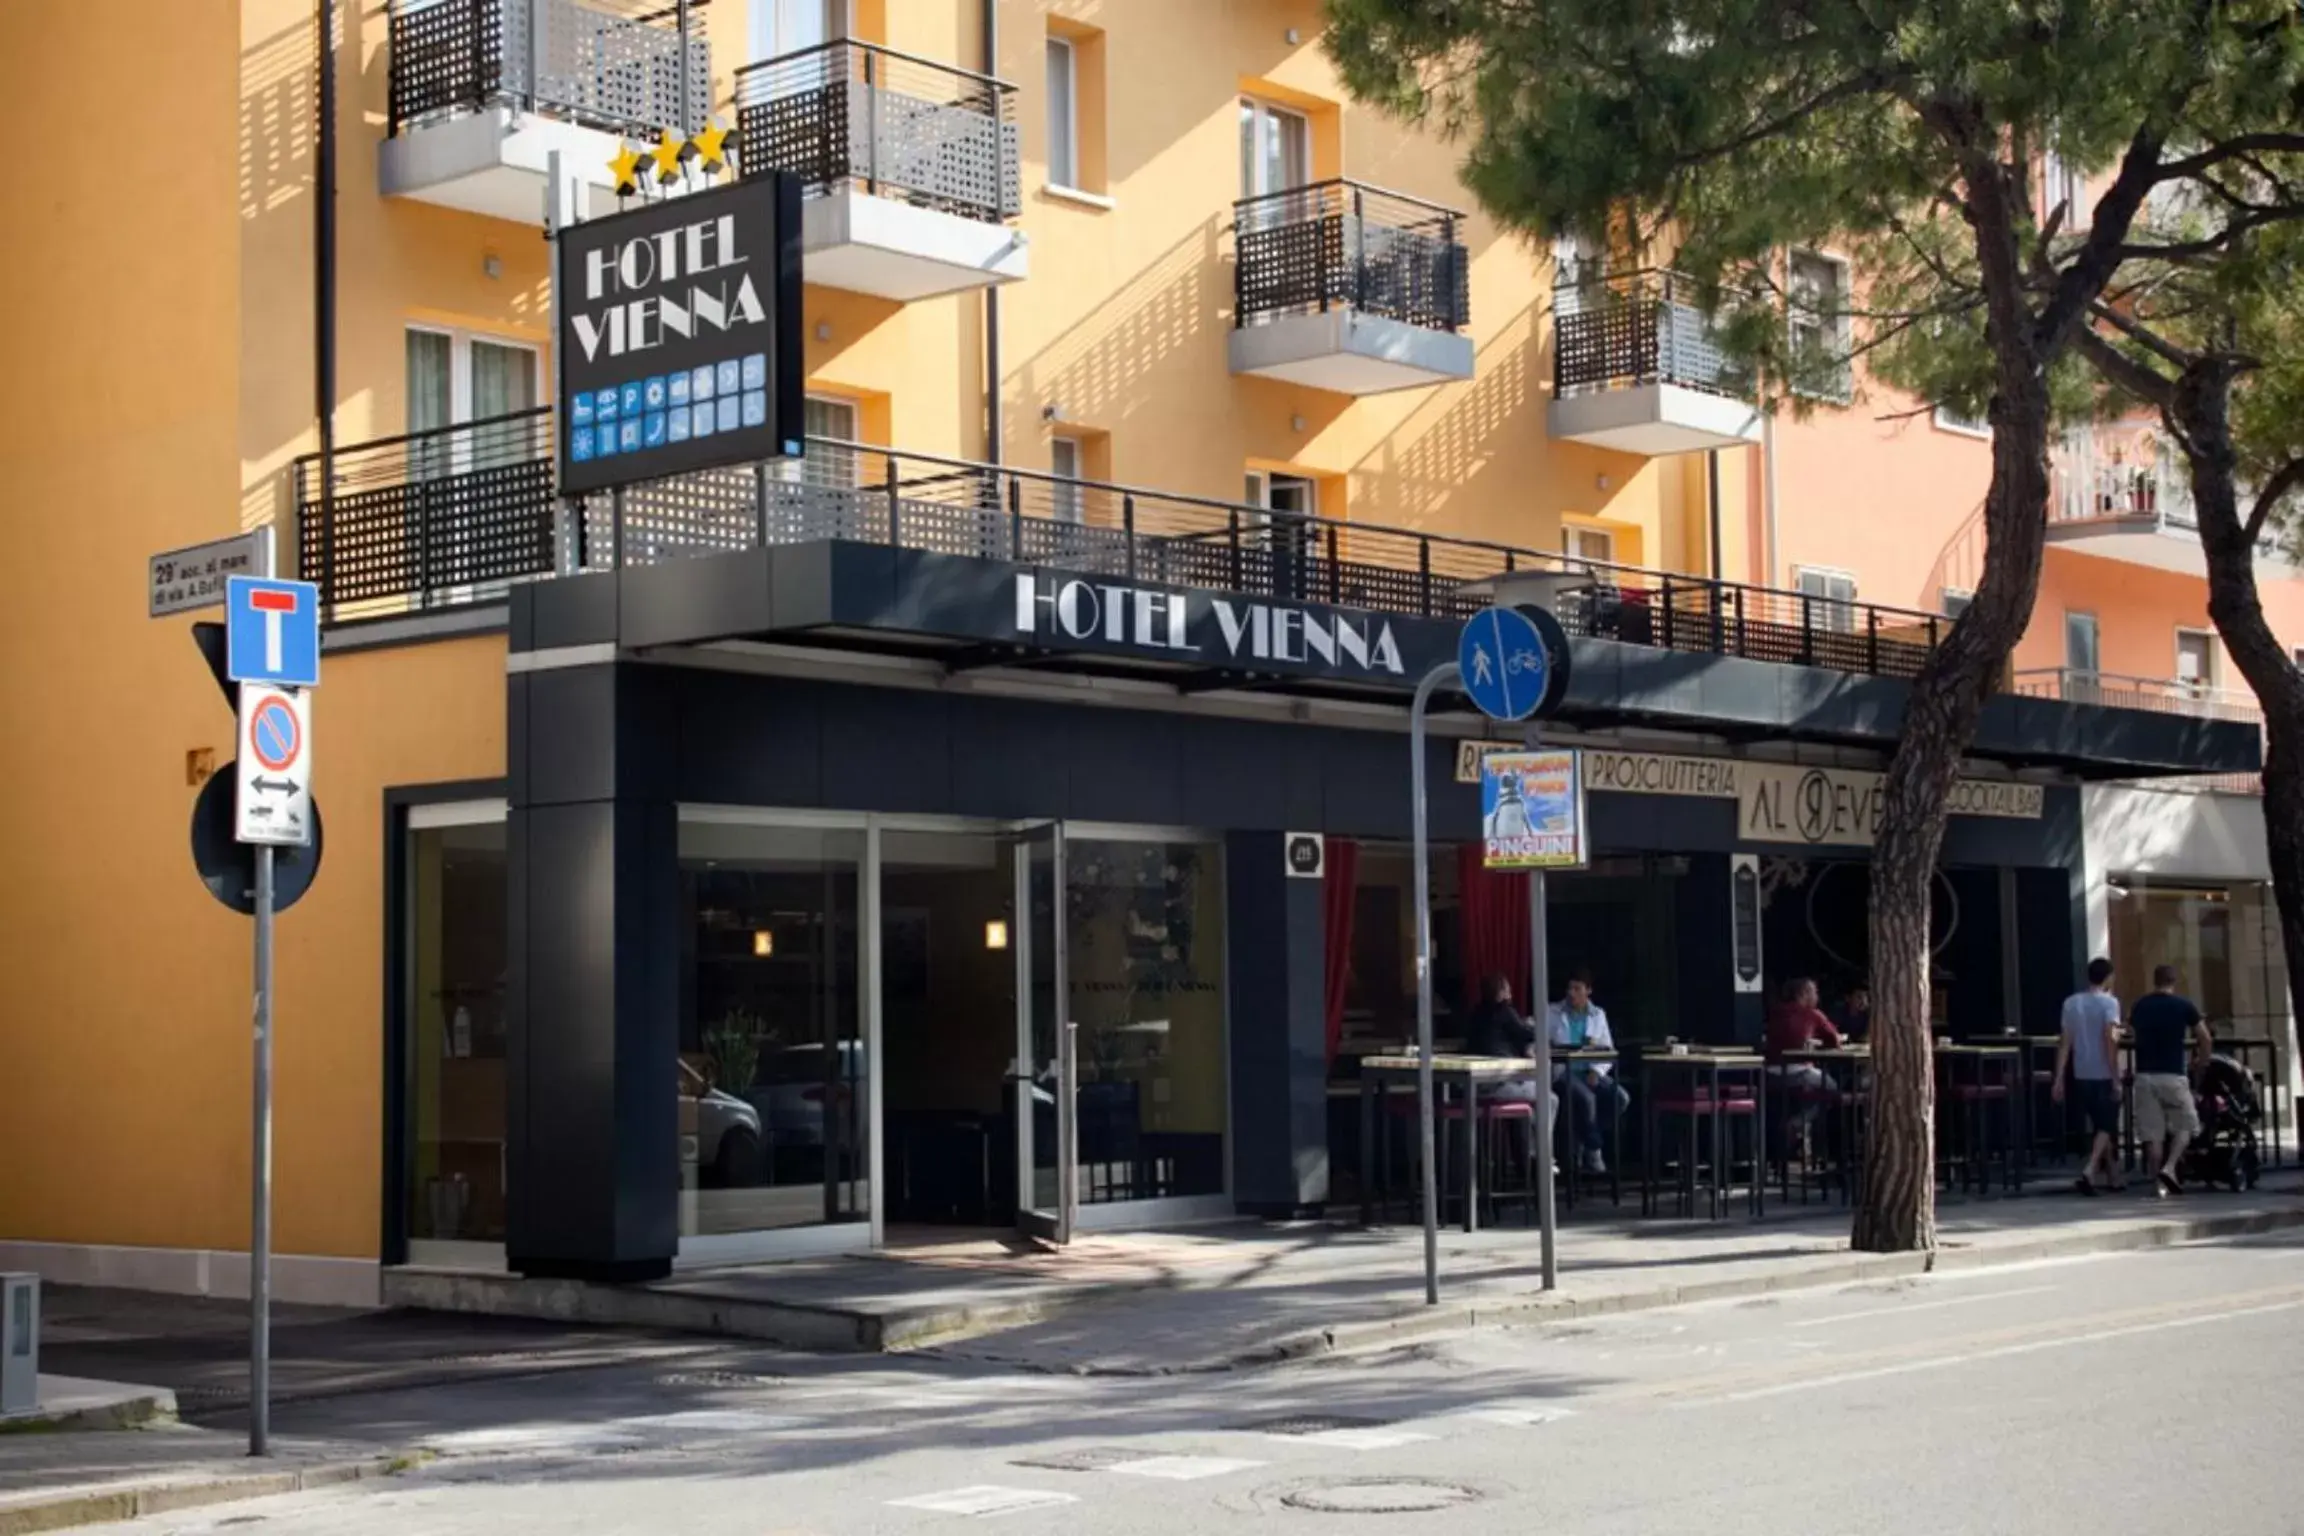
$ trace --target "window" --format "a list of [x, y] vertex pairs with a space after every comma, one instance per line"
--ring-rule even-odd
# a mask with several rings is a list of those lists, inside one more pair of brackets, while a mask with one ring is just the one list
[[1947, 617], [1957, 619], [1966, 611], [1973, 601], [1973, 592], [1946, 586], [1941, 591], [1940, 605], [1942, 613]]
[[857, 457], [853, 450], [824, 446], [818, 438], [854, 443], [859, 437], [857, 408], [854, 402], [836, 397], [809, 395], [804, 404], [804, 428], [809, 440], [802, 460], [777, 460], [774, 473], [787, 483], [826, 489], [849, 490], [858, 485]]
[[1846, 265], [1835, 258], [1809, 251], [1794, 251], [1789, 258], [1789, 338], [1795, 386], [1801, 393], [1844, 402], [1852, 393], [1850, 362], [1849, 297]]
[[2085, 176], [2076, 168], [2069, 164], [2051, 147], [2042, 154], [2043, 193], [2038, 216], [2043, 227], [2061, 205], [2065, 209], [2059, 233], [2077, 233], [2089, 228], [2091, 210]]
[[[1244, 96], [1240, 101], [1241, 196], [1245, 199], [1265, 198], [1305, 186], [1310, 176], [1310, 135], [1308, 119], [1301, 114]], [[1274, 198], [1256, 205], [1246, 216], [1252, 228], [1290, 221], [1287, 205], [1295, 199]]]
[[1796, 588], [1804, 597], [1815, 600], [1802, 604], [1804, 621], [1810, 627], [1844, 633], [1853, 632], [1856, 626], [1854, 602], [1858, 593], [1854, 576], [1842, 571], [1814, 568], [1798, 568], [1796, 572]]
[[1554, 274], [1554, 302], [1556, 314], [1574, 314], [1596, 305], [1600, 298], [1599, 286], [1606, 275], [1605, 250], [1600, 242], [1582, 234], [1564, 234], [1555, 237], [1553, 244]]
[[2292, 663], [2300, 669], [2304, 669], [2304, 647], [2296, 647], [2292, 653]]
[[1317, 483], [1308, 478], [1289, 474], [1249, 471], [1246, 477], [1246, 496], [1249, 504], [1276, 512], [1304, 516], [1317, 516]]
[[756, 61], [787, 56], [843, 38], [849, 34], [847, 0], [753, 0], [750, 7], [751, 57]]
[[1073, 43], [1063, 38], [1052, 36], [1046, 42], [1046, 64], [1048, 103], [1048, 179], [1051, 184], [1075, 189], [1081, 184], [1078, 145], [1078, 104], [1076, 54]]
[[1609, 564], [1614, 560], [1613, 534], [1609, 530], [1570, 524], [1563, 527], [1562, 536], [1563, 552], [1573, 560]]
[[411, 446], [412, 473], [435, 475], [526, 457], [536, 440], [521, 426], [477, 429], [471, 432], [441, 433], [442, 429], [511, 415], [537, 406], [540, 396], [538, 351], [529, 345], [477, 337], [461, 331], [411, 328], [406, 332], [406, 421], [409, 434], [440, 433]]
[[2176, 682], [2195, 696], [2206, 696], [2216, 688], [2215, 637], [2208, 631], [2179, 629], [2176, 633]]
[[2097, 617], [2092, 613], [2067, 611], [2065, 615], [2065, 670], [2092, 686], [2100, 669], [2099, 631]]
[[1933, 411], [1933, 423], [1938, 429], [1965, 435], [1988, 438], [1992, 435], [1989, 419], [1983, 416], [1969, 416], [1952, 407], [1939, 405]]
[[1085, 478], [1083, 444], [1076, 438], [1059, 435], [1051, 438], [1051, 472], [1065, 482], [1052, 487], [1054, 516], [1062, 521], [1076, 524], [1083, 521], [1083, 497], [1078, 482]]

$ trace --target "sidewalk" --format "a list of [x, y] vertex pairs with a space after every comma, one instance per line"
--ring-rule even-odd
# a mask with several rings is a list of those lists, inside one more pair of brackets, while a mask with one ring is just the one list
[[261, 1462], [248, 1458], [243, 1436], [180, 1426], [137, 1431], [96, 1431], [0, 1435], [0, 1536], [8, 1536], [132, 1518], [388, 1474], [407, 1462], [360, 1447], [322, 1442], [275, 1442], [275, 1455]]
[[[1477, 1234], [1441, 1233], [1442, 1307], [1423, 1306], [1421, 1228], [1234, 1223], [1161, 1233], [1088, 1237], [1057, 1253], [980, 1240], [851, 1257], [689, 1271], [652, 1285], [625, 1287], [399, 1272], [387, 1293], [401, 1304], [593, 1325], [628, 1324], [750, 1338], [815, 1350], [924, 1350], [1045, 1370], [1162, 1374], [1265, 1363], [1515, 1315], [1559, 1317], [1854, 1280], [1916, 1274], [1932, 1266], [1926, 1257], [1851, 1255], [1845, 1206], [1814, 1204], [1716, 1223], [1584, 1215], [1561, 1229], [1561, 1289], [1540, 1291], [1537, 1234], [1519, 1224]], [[2084, 1200], [2062, 1187], [2017, 1197], [1950, 1202], [1940, 1207], [1940, 1268], [2144, 1247], [2304, 1224], [2304, 1175], [2287, 1168], [2250, 1194]]]

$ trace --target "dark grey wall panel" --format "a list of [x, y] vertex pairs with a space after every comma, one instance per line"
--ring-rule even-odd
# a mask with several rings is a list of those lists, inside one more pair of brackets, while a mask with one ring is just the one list
[[1231, 1083], [1235, 1203], [1247, 1213], [1287, 1216], [1321, 1205], [1328, 1199], [1323, 882], [1287, 877], [1280, 834], [1241, 831], [1226, 838]]

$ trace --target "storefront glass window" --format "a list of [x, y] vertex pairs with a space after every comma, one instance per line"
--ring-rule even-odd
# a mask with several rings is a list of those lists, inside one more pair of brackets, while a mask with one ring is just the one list
[[407, 834], [403, 1026], [406, 1129], [406, 1230], [411, 1243], [502, 1243], [505, 1229], [506, 1059], [506, 828], [500, 817], [473, 824], [417, 826]]
[[1220, 844], [1078, 838], [1067, 846], [1067, 946], [1072, 1015], [1078, 1026], [1078, 1139], [1083, 1203], [1223, 1194], [1227, 1081], [1225, 1046], [1223, 869]]
[[[2235, 974], [2233, 890], [2229, 887], [2155, 885], [2141, 877], [2114, 878], [2109, 887], [2109, 929], [2116, 990], [2126, 1003], [2150, 990], [2153, 969], [2164, 963], [2178, 971], [2178, 987], [2214, 1022], [2232, 1019], [2242, 979]], [[2246, 988], [2252, 995], [2262, 993], [2260, 984]]]
[[679, 1116], [682, 1237], [700, 1237], [868, 1218], [868, 1100], [859, 989], [860, 881], [865, 839], [862, 830], [682, 820], [679, 851], [685, 927], [680, 983]]

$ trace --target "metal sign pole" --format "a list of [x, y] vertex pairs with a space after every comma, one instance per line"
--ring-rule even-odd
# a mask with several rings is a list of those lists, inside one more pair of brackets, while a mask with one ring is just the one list
[[1546, 876], [1542, 870], [1532, 870], [1528, 878], [1531, 931], [1531, 996], [1529, 1000], [1536, 1024], [1534, 1049], [1537, 1096], [1535, 1191], [1540, 1230], [1541, 1289], [1549, 1291], [1557, 1287], [1555, 1160], [1555, 1117], [1558, 1105], [1552, 1090], [1552, 1061], [1548, 1013], [1550, 992], [1547, 946]]
[[1438, 1303], [1438, 1200], [1433, 1062], [1433, 1011], [1428, 820], [1426, 800], [1426, 715], [1431, 697], [1438, 688], [1458, 681], [1458, 666], [1451, 661], [1435, 667], [1418, 685], [1412, 706], [1410, 726], [1418, 1004], [1418, 1093], [1426, 1300], [1429, 1306]]
[[271, 1114], [274, 881], [275, 849], [268, 844], [255, 847], [253, 1107], [252, 1167], [253, 1185], [250, 1260], [250, 1455], [268, 1455], [270, 1225], [272, 1166], [272, 1118]]

